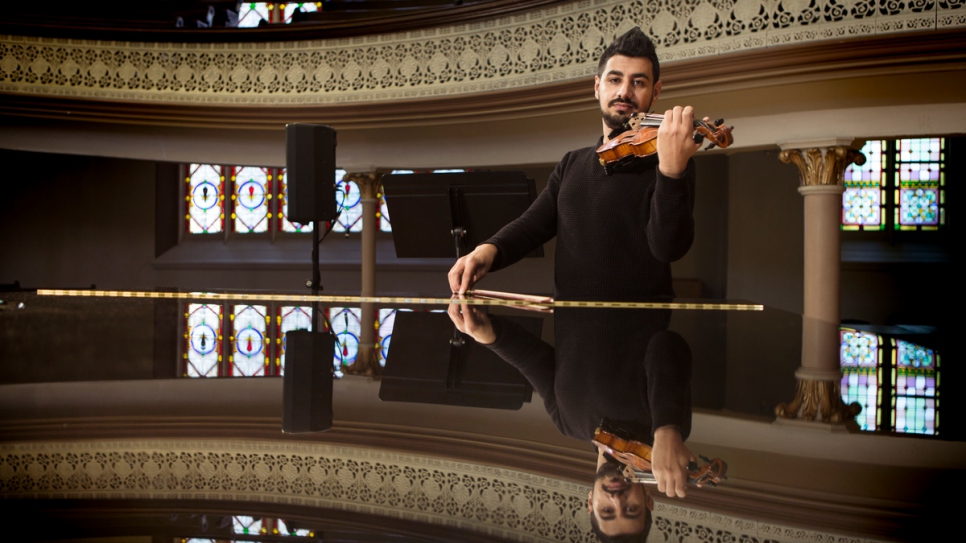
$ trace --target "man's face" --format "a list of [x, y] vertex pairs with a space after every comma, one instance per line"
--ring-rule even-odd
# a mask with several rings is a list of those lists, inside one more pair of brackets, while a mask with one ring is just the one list
[[645, 491], [643, 485], [627, 483], [621, 472], [623, 465], [609, 461], [599, 467], [593, 489], [588, 496], [588, 511], [597, 518], [599, 528], [605, 534], [610, 536], [640, 533], [644, 528], [650, 511], [653, 507], [653, 500]]
[[595, 76], [595, 95], [599, 101], [605, 133], [620, 128], [635, 112], [647, 112], [660, 93], [661, 83], [653, 81], [653, 67], [650, 59], [616, 55], [607, 60], [602, 76]]

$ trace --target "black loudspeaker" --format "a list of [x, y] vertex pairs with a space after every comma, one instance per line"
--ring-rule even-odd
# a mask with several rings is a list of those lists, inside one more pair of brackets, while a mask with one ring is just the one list
[[282, 432], [289, 433], [322, 432], [331, 429], [333, 417], [333, 363], [335, 340], [332, 334], [299, 330], [287, 332], [285, 339], [285, 362], [283, 382], [283, 409]]
[[288, 220], [302, 224], [308, 224], [317, 221], [329, 221], [337, 219], [339, 215], [335, 197], [335, 163], [336, 131], [328, 126], [295, 123], [286, 125], [286, 151]]

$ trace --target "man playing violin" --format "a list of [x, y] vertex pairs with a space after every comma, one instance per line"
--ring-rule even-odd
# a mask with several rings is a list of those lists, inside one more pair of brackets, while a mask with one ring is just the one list
[[603, 136], [597, 145], [568, 153], [556, 168], [544, 190], [525, 213], [467, 255], [459, 259], [447, 275], [453, 293], [462, 295], [489, 272], [511, 265], [553, 237], [557, 238], [553, 297], [564, 300], [629, 300], [672, 296], [670, 263], [686, 255], [693, 241], [694, 164], [691, 158], [700, 145], [693, 141], [694, 123], [692, 107], [676, 107], [667, 111], [658, 131], [656, 156], [642, 157], [608, 175], [598, 161], [595, 148], [620, 134], [632, 114], [649, 111], [661, 92], [660, 68], [653, 42], [638, 27], [617, 38], [602, 54], [593, 88], [601, 110]]

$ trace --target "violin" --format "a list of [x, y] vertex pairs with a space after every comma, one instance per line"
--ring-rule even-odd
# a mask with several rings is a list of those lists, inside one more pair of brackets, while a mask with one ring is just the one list
[[[648, 445], [638, 441], [626, 440], [608, 431], [596, 428], [593, 443], [598, 449], [611, 456], [625, 465], [624, 475], [628, 482], [635, 483], [656, 484], [657, 482], [651, 470], [651, 456], [652, 448]], [[688, 475], [688, 484], [699, 486], [706, 486], [714, 487], [723, 480], [726, 480], [727, 464], [721, 458], [710, 459], [704, 456], [698, 456], [705, 464], [700, 466], [695, 462], [690, 462], [687, 467]]]
[[[657, 135], [658, 129], [665, 115], [634, 113], [625, 125], [627, 130], [598, 148], [599, 161], [608, 175], [613, 172], [615, 167], [638, 158], [652, 155], [657, 152]], [[702, 144], [706, 137], [709, 143], [705, 151], [715, 147], [726, 148], [733, 143], [732, 127], [725, 126], [723, 118], [712, 122], [701, 120], [694, 120], [695, 132], [693, 138], [696, 144]]]

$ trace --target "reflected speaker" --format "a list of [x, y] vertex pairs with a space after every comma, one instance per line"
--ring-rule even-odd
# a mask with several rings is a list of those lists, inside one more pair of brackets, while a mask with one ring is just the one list
[[335, 345], [334, 337], [327, 333], [298, 330], [285, 333], [285, 362], [283, 382], [283, 410], [282, 431], [286, 433], [298, 433], [321, 432], [331, 429], [333, 417], [333, 361]]
[[339, 218], [335, 195], [335, 165], [336, 131], [329, 126], [294, 123], [286, 125], [286, 151], [288, 220], [302, 224], [307, 224], [317, 221], [330, 221]]

